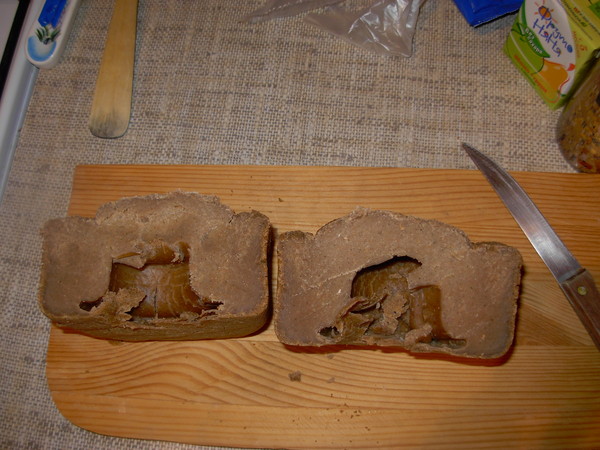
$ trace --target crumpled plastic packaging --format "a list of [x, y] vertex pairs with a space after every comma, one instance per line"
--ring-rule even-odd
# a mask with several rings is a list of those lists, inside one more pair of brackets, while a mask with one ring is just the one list
[[[358, 11], [349, 11], [337, 5], [322, 13], [312, 13], [305, 16], [305, 21], [349, 42], [362, 48], [384, 55], [401, 56], [408, 57], [412, 56], [413, 38], [420, 8], [426, 0], [376, 0], [368, 7]], [[326, 6], [330, 6], [341, 2], [343, 0], [269, 0], [265, 6], [245, 17], [244, 21], [252, 23], [278, 18], [291, 16]]]
[[279, 18], [291, 17], [305, 12], [331, 5], [341, 2], [345, 0], [268, 0], [265, 5], [241, 19], [242, 22], [257, 23]]
[[338, 7], [327, 13], [308, 15], [305, 20], [351, 43], [363, 48], [374, 51], [383, 55], [391, 55], [408, 57], [412, 55], [412, 45], [415, 28], [420, 8], [425, 0], [378, 0], [364, 10], [357, 12], [347, 12]]
[[453, 0], [467, 21], [472, 26], [477, 26], [518, 10], [521, 6], [524, 0]]

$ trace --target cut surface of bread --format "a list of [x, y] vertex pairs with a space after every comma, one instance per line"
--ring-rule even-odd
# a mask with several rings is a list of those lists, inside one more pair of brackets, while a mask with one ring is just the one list
[[436, 221], [417, 218], [393, 212], [358, 208], [350, 214], [329, 223], [313, 234], [293, 230], [281, 235], [277, 247], [278, 271], [277, 293], [274, 302], [274, 323], [277, 336], [285, 344], [297, 346], [352, 345], [397, 346], [413, 352], [444, 353], [475, 358], [496, 358], [507, 352], [513, 342], [522, 263], [521, 255], [515, 248], [499, 243], [490, 242], [474, 243], [458, 228]]
[[126, 198], [100, 206], [95, 218], [67, 217], [48, 221], [43, 228], [43, 252], [39, 299], [41, 310], [57, 325], [79, 331], [92, 336], [120, 340], [175, 340], [238, 337], [253, 333], [265, 325], [269, 311], [268, 251], [271, 228], [268, 218], [256, 211], [235, 213], [216, 197], [194, 193], [175, 192]]

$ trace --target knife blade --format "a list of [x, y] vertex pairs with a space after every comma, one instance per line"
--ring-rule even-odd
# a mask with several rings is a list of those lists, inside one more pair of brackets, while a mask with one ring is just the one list
[[572, 253], [568, 249], [556, 233], [538, 208], [523, 189], [512, 176], [491, 159], [476, 149], [463, 142], [463, 148], [494, 189], [523, 231], [536, 251], [547, 266], [554, 277], [596, 346], [600, 351], [600, 294], [591, 274], [584, 268], [580, 264]]

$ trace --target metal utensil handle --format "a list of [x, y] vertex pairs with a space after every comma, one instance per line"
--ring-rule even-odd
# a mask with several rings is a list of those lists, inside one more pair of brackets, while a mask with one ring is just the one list
[[564, 293], [591, 337], [597, 348], [600, 350], [600, 294], [594, 281], [590, 273], [585, 269], [561, 284]]

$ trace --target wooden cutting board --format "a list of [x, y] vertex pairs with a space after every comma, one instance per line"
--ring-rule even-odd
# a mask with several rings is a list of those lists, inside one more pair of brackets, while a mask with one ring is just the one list
[[[453, 447], [460, 448], [600, 447], [600, 356], [552, 277], [484, 178], [477, 171], [382, 168], [245, 166], [79, 166], [75, 172], [69, 215], [93, 216], [99, 204], [126, 196], [181, 190], [215, 194], [238, 212], [255, 208], [270, 217], [278, 233], [294, 229], [313, 232], [332, 219], [347, 214], [358, 205], [436, 219], [461, 227], [474, 241], [499, 241], [517, 247], [524, 256], [524, 272], [515, 345], [508, 355], [498, 360], [480, 361], [432, 355], [414, 355], [400, 350], [329, 348], [318, 350], [287, 347], [278, 342], [271, 326], [249, 338], [214, 341], [113, 343], [51, 328], [46, 372], [52, 397], [63, 415], [81, 428], [108, 435], [232, 447], [341, 448]], [[514, 173], [580, 261], [600, 281], [600, 176], [578, 174]]]

